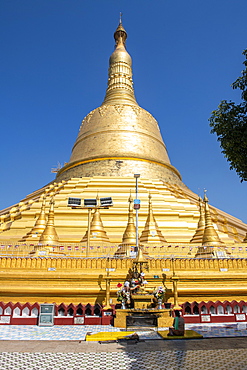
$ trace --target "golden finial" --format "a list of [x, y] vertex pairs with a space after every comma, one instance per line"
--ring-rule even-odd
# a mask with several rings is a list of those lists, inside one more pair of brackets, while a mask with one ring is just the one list
[[200, 216], [195, 234], [194, 235], [190, 241], [192, 243], [196, 243], [200, 244], [202, 242], [203, 234], [204, 236], [205, 224], [205, 215], [203, 203], [201, 196], [198, 196], [198, 199]]
[[144, 230], [143, 230], [140, 238], [140, 242], [143, 243], [154, 243], [156, 244], [162, 242], [166, 242], [165, 238], [164, 237], [159, 229], [153, 213], [152, 202], [152, 197], [150, 192], [149, 191], [148, 200], [149, 198], [148, 205], [148, 214], [145, 225]]
[[152, 197], [150, 191], [149, 193], [149, 197], [148, 195], [149, 200], [148, 211], [148, 221], [154, 223], [156, 222], [154, 218], [152, 206]]
[[132, 195], [130, 189], [130, 195], [128, 200], [129, 202], [129, 208], [127, 225], [122, 238], [122, 242], [119, 246], [121, 248], [117, 250], [116, 255], [129, 256], [130, 256], [130, 248], [128, 247], [135, 245], [136, 239], [136, 229], [134, 221], [133, 206], [132, 207], [133, 200]]
[[55, 229], [54, 222], [54, 205], [55, 203], [54, 198], [52, 195], [50, 202], [50, 206], [47, 223], [45, 228], [40, 238], [39, 243], [53, 245], [53, 244], [58, 242], [59, 241], [58, 236]]
[[[89, 234], [90, 239], [90, 243], [94, 243], [103, 242], [109, 243], [109, 239], [104, 228], [102, 220], [100, 214], [100, 210], [98, 206], [97, 208], [96, 206], [93, 216], [92, 220], [90, 224], [90, 236]], [[88, 236], [88, 229], [81, 241], [86, 243]], [[96, 198], [97, 202], [97, 206], [99, 205], [99, 198], [98, 193]]]
[[35, 236], [36, 238], [40, 237], [44, 230], [46, 226], [46, 216], [45, 212], [46, 198], [46, 192], [44, 192], [40, 198], [40, 201], [42, 201], [41, 208], [39, 215], [36, 221], [34, 227], [19, 241], [25, 241], [30, 240], [34, 241]]
[[120, 44], [125, 46], [126, 38], [127, 40], [127, 33], [122, 24], [122, 13], [120, 13], [120, 21], [118, 26], [114, 34], [114, 38], [116, 42], [116, 47]]
[[213, 225], [212, 221], [209, 207], [208, 203], [208, 199], [206, 195], [206, 190], [204, 190], [204, 194], [205, 212], [205, 227], [204, 234], [202, 240], [202, 245], [205, 246], [211, 246], [220, 245], [224, 244], [220, 239], [216, 230]]

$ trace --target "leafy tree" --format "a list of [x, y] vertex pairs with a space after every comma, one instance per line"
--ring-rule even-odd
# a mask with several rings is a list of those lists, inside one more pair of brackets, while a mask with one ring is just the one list
[[240, 89], [242, 102], [240, 104], [236, 104], [233, 102], [224, 100], [219, 104], [218, 108], [211, 113], [211, 117], [209, 118], [210, 124], [212, 128], [211, 133], [216, 133], [217, 139], [220, 143], [220, 146], [224, 155], [230, 163], [230, 169], [235, 169], [242, 182], [247, 180], [247, 49], [242, 52], [246, 59], [243, 63], [246, 68], [242, 71], [242, 75], [231, 85], [233, 89]]

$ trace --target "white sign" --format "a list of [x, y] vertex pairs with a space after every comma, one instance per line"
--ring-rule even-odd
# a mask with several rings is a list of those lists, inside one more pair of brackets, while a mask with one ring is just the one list
[[104, 316], [112, 316], [112, 312], [104, 312]]
[[166, 271], [170, 271], [170, 268], [163, 268], [162, 271], [165, 272]]
[[211, 320], [211, 319], [210, 315], [202, 315], [201, 318], [201, 322], [210, 322]]
[[236, 320], [239, 321], [243, 321], [247, 318], [245, 318], [245, 314], [236, 314]]
[[222, 258], [226, 257], [226, 255], [225, 251], [216, 251], [216, 254], [218, 258]]
[[138, 253], [134, 251], [130, 251], [130, 257], [132, 258], [136, 258], [137, 254]]
[[47, 252], [45, 251], [40, 251], [39, 250], [38, 255], [47, 255]]
[[84, 324], [84, 317], [74, 317], [74, 324]]
[[109, 272], [114, 272], [115, 270], [115, 268], [106, 268], [106, 271]]
[[0, 324], [10, 324], [10, 320], [11, 316], [0, 316]]
[[223, 272], [227, 272], [229, 270], [226, 268], [220, 268], [220, 271]]

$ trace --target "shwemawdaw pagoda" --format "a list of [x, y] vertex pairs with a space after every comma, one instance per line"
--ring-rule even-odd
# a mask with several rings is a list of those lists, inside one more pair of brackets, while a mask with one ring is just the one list
[[72, 304], [109, 306], [117, 303], [117, 284], [125, 281], [134, 263], [148, 265], [145, 274], [148, 291], [160, 285], [166, 288], [164, 301], [182, 305], [186, 303], [187, 313], [197, 313], [196, 309], [192, 312], [188, 305], [203, 302], [247, 301], [247, 266], [247, 225], [240, 220], [210, 205], [206, 193], [203, 200], [185, 185], [178, 170], [170, 162], [166, 147], [160, 132], [158, 123], [150, 113], [139, 106], [135, 97], [132, 78], [132, 60], [126, 49], [127, 34], [121, 21], [114, 34], [115, 49], [109, 59], [108, 85], [103, 103], [86, 115], [83, 120], [68, 163], [58, 170], [55, 180], [28, 195], [18, 203], [0, 212], [0, 270], [1, 278], [0, 301], [23, 305], [46, 302], [67, 305]]

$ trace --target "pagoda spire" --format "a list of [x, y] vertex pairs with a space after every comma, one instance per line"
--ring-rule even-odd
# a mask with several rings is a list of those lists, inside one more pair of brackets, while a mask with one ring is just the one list
[[48, 216], [48, 220], [44, 231], [43, 232], [40, 238], [39, 243], [42, 244], [52, 245], [56, 244], [59, 240], [58, 236], [55, 229], [54, 222], [54, 197], [52, 197], [50, 203], [50, 207]]
[[131, 57], [126, 50], [125, 45], [126, 45], [127, 33], [122, 24], [121, 13], [120, 14], [120, 22], [114, 34], [115, 44], [115, 50], [112, 54], [109, 61], [108, 81], [108, 85], [105, 98], [103, 104], [137, 104], [134, 93], [132, 75], [132, 61]]
[[131, 192], [130, 193], [129, 202], [129, 206], [128, 219], [127, 226], [123, 235], [122, 241], [122, 245], [135, 245], [136, 241], [136, 229], [134, 221], [133, 206], [133, 200]]
[[[96, 244], [99, 242], [108, 243], [110, 242], [105, 230], [104, 229], [103, 223], [101, 219], [100, 213], [100, 209], [96, 207], [90, 226], [90, 244]], [[81, 241], [82, 242], [87, 242], [88, 234], [88, 229]], [[99, 202], [99, 198], [97, 194], [97, 206]]]
[[208, 199], [206, 195], [206, 190], [204, 195], [205, 213], [205, 228], [202, 241], [202, 245], [205, 246], [218, 246], [224, 244], [220, 239], [213, 225], [211, 217], [208, 203]]
[[136, 241], [136, 229], [134, 220], [133, 205], [133, 200], [131, 192], [130, 191], [129, 202], [129, 208], [128, 221], [127, 226], [123, 235], [122, 244], [129, 245], [135, 245]]
[[120, 248], [116, 251], [115, 255], [124, 257], [128, 256], [129, 258], [130, 254], [130, 247], [136, 245], [136, 229], [134, 220], [133, 205], [133, 200], [132, 195], [130, 190], [130, 195], [128, 201], [129, 202], [128, 219], [127, 225], [122, 238], [122, 242], [119, 246]]
[[199, 202], [199, 208], [200, 216], [195, 234], [194, 235], [190, 241], [190, 243], [196, 243], [201, 244], [204, 233], [205, 227], [205, 214], [204, 210], [203, 201], [200, 195], [198, 200]]
[[166, 241], [164, 237], [159, 229], [153, 213], [152, 202], [152, 198], [150, 192], [149, 195], [149, 199], [148, 214], [144, 230], [143, 230], [140, 238], [140, 242], [143, 243], [161, 243], [166, 242]]
[[36, 239], [38, 240], [45, 229], [46, 225], [46, 216], [45, 212], [46, 198], [46, 194], [45, 192], [42, 196], [43, 199], [40, 212], [38, 217], [32, 229], [20, 240], [21, 242], [28, 241], [36, 241]]
[[214, 249], [215, 246], [220, 247], [218, 246], [223, 246], [224, 244], [220, 239], [213, 225], [211, 217], [208, 203], [208, 199], [206, 195], [206, 189], [204, 192], [204, 199], [203, 199], [205, 206], [205, 227], [203, 236], [202, 241], [202, 246], [199, 246], [196, 254], [195, 257], [198, 257], [211, 258], [215, 256]]

